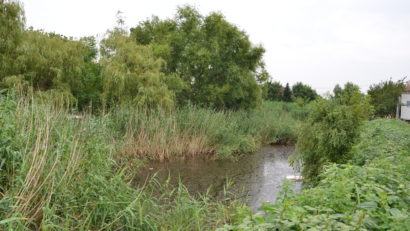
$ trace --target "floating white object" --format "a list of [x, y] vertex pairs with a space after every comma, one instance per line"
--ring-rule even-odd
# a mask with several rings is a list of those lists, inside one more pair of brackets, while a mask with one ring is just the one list
[[286, 176], [287, 181], [288, 180], [297, 181], [302, 181], [303, 179], [303, 177], [301, 176], [291, 175], [290, 175]]

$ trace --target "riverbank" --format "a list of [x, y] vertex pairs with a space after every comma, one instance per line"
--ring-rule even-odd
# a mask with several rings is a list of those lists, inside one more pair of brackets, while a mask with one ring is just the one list
[[118, 139], [124, 140], [118, 152], [128, 158], [136, 157], [140, 159], [159, 160], [178, 158], [189, 158], [206, 156], [213, 159], [223, 159], [257, 151], [263, 144], [290, 144], [296, 142], [298, 127], [305, 116], [304, 108], [294, 103], [272, 102], [264, 102], [260, 108], [250, 111], [218, 111], [190, 106], [177, 109], [171, 112], [155, 112], [145, 113], [128, 108], [115, 110], [106, 116], [113, 122], [114, 130], [121, 131]]
[[[170, 158], [199, 156], [205, 154], [215, 158], [228, 158], [240, 154], [256, 150], [262, 143], [277, 142], [281, 140], [293, 140], [296, 136], [296, 128], [303, 117], [303, 109], [296, 104], [274, 103], [265, 103], [263, 107], [253, 112], [220, 112], [192, 107], [183, 108], [169, 113], [161, 112], [144, 113], [126, 109], [117, 109], [102, 115], [83, 114], [75, 117], [71, 116], [73, 112], [55, 105], [37, 103], [9, 96], [0, 96], [0, 154], [2, 159], [0, 177], [0, 226], [2, 230], [118, 230], [212, 230], [219, 226], [239, 219], [241, 212], [249, 209], [242, 203], [235, 200], [213, 201], [208, 195], [192, 196], [183, 185], [175, 187], [152, 180], [140, 187], [134, 188], [130, 182], [142, 160], [162, 160]], [[187, 151], [189, 155], [183, 156]]]
[[371, 121], [367, 121], [361, 129], [359, 141], [352, 148], [352, 157], [348, 164], [334, 164], [327, 166], [321, 175], [318, 185], [312, 188], [306, 189], [300, 194], [294, 195], [287, 186], [283, 191], [282, 198], [275, 204], [266, 204], [260, 208], [267, 215], [257, 216], [251, 215], [247, 217], [237, 226], [226, 226], [223, 230], [305, 230], [309, 229], [320, 230], [408, 230], [410, 226], [409, 220], [410, 176], [407, 171], [410, 167], [410, 126], [402, 121], [383, 119], [379, 119]]

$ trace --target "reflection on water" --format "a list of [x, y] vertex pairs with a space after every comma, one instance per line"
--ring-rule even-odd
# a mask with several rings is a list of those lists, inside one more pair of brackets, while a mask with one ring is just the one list
[[[188, 189], [192, 193], [205, 193], [211, 186], [211, 194], [218, 198], [222, 197], [227, 180], [234, 182], [230, 190], [239, 197], [244, 197], [250, 207], [255, 208], [259, 207], [262, 202], [274, 202], [279, 191], [278, 187], [288, 175], [296, 175], [297, 173], [289, 166], [288, 157], [293, 153], [295, 148], [292, 146], [265, 146], [255, 153], [251, 155], [246, 155], [237, 161], [221, 160], [214, 161], [198, 159], [184, 160], [178, 160], [160, 163], [152, 163], [145, 169], [136, 176], [136, 182], [140, 184], [157, 172], [157, 177], [159, 181], [164, 181], [171, 175], [171, 182], [175, 184], [180, 180]], [[296, 183], [295, 191], [300, 191], [300, 183]]]

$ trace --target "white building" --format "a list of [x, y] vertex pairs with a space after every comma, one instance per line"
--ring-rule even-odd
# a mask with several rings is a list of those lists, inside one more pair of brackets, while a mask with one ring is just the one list
[[403, 120], [409, 120], [410, 122], [410, 81], [408, 81], [406, 85], [406, 93], [403, 93], [400, 97], [400, 116], [399, 118]]
[[400, 111], [400, 119], [405, 120], [410, 120], [410, 93], [403, 93], [400, 98], [400, 106], [401, 104]]

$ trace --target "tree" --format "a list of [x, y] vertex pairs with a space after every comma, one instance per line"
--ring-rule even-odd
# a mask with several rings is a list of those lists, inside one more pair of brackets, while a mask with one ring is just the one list
[[143, 108], [152, 108], [150, 109], [161, 108], [170, 109], [173, 105], [173, 92], [169, 90], [165, 82], [165, 75], [161, 71], [163, 63], [161, 59], [155, 58], [152, 50], [149, 46], [139, 45], [132, 41], [125, 31], [119, 28], [113, 30], [108, 32], [108, 37], [101, 42], [101, 60], [103, 80], [103, 97], [105, 104], [109, 106], [115, 104], [129, 103], [136, 107]]
[[136, 43], [142, 45], [151, 45], [156, 56], [165, 60], [164, 72], [168, 75], [178, 76], [184, 83], [177, 93], [177, 102], [182, 103], [190, 101], [196, 104], [204, 106], [211, 106], [217, 108], [229, 108], [233, 109], [248, 108], [253, 108], [259, 105], [261, 101], [261, 90], [258, 84], [265, 82], [267, 77], [262, 58], [265, 49], [259, 46], [253, 46], [250, 42], [247, 35], [235, 26], [226, 21], [223, 15], [214, 12], [205, 17], [199, 14], [194, 8], [188, 6], [178, 9], [177, 13], [173, 19], [161, 20], [156, 17], [141, 23], [136, 27], [131, 29], [133, 38]]
[[396, 107], [398, 103], [398, 98], [405, 90], [404, 78], [395, 82], [391, 80], [381, 82], [377, 84], [371, 85], [367, 93], [370, 97], [370, 102], [374, 107], [375, 111], [374, 112], [375, 116], [384, 117], [389, 115], [394, 117], [396, 114]]
[[297, 145], [297, 151], [292, 160], [292, 166], [301, 168], [301, 172], [305, 179], [305, 183], [314, 184], [318, 182], [319, 176], [326, 164], [333, 163], [345, 163], [351, 158], [350, 151], [359, 134], [359, 127], [366, 118], [362, 116], [360, 111], [354, 109], [355, 105], [343, 105], [331, 100], [319, 99], [309, 106], [309, 114], [307, 120], [302, 126], [299, 133]]
[[311, 87], [300, 82], [298, 82], [292, 86], [292, 93], [294, 98], [299, 98], [303, 99], [304, 102], [309, 102], [316, 99], [318, 95], [317, 95], [316, 91], [311, 88]]
[[290, 88], [288, 83], [287, 83], [284, 89], [283, 96], [283, 100], [286, 102], [291, 102], [292, 100], [292, 92]]
[[91, 37], [84, 38], [79, 41], [74, 40], [61, 35], [28, 29], [23, 32], [24, 38], [17, 49], [18, 56], [14, 61], [15, 70], [14, 75], [3, 78], [0, 85], [9, 88], [17, 86], [24, 86], [25, 91], [34, 91], [35, 95], [41, 98], [52, 100], [59, 100], [71, 106], [77, 103], [80, 108], [91, 103], [95, 106], [98, 106], [100, 100], [101, 82], [99, 65], [95, 61], [97, 51], [95, 39]]
[[283, 98], [284, 89], [280, 82], [274, 81], [276, 82], [268, 82], [265, 84], [266, 90], [266, 98], [267, 100], [276, 101], [281, 101]]
[[21, 43], [23, 30], [24, 26], [24, 16], [23, 11], [19, 3], [14, 1], [8, 1], [0, 0], [0, 81], [7, 76], [16, 74], [15, 60], [17, 59], [18, 55], [17, 49]]
[[306, 179], [306, 183], [316, 183], [319, 175], [326, 164], [333, 163], [345, 163], [351, 158], [350, 151], [359, 133], [359, 128], [363, 121], [367, 120], [371, 114], [373, 109], [369, 102], [369, 98], [360, 92], [360, 87], [351, 83], [346, 83], [342, 89], [339, 85], [335, 85], [334, 94], [331, 99], [319, 99], [313, 102], [308, 108], [309, 114], [307, 120], [302, 126], [299, 133], [297, 145], [297, 154], [293, 158], [293, 166], [302, 168], [302, 174]]
[[365, 94], [361, 93], [359, 86], [349, 82], [347, 82], [342, 89], [339, 85], [335, 85], [334, 91], [333, 89], [334, 95], [330, 99], [337, 104], [342, 105], [351, 106], [352, 109], [355, 110], [357, 115], [366, 120], [373, 112], [373, 108], [370, 103], [370, 97], [366, 96]]

